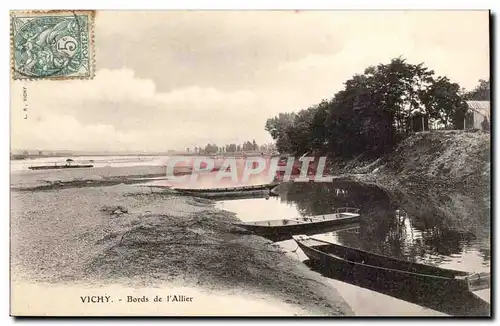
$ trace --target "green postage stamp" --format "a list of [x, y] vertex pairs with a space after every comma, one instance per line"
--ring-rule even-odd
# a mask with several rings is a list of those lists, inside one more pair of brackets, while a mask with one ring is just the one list
[[80, 10], [60, 10], [56, 11], [11, 11], [11, 71], [14, 79], [91, 79], [94, 75], [94, 37], [93, 33], [94, 19], [94, 11]]

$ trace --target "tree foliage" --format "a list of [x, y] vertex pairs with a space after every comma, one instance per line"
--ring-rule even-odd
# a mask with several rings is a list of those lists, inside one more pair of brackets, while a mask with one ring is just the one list
[[447, 77], [438, 77], [428, 88], [423, 97], [426, 104], [429, 115], [429, 117], [445, 126], [453, 125], [454, 129], [463, 129], [463, 122], [467, 108], [463, 96], [460, 95], [460, 86], [456, 83], [451, 83]]
[[[246, 141], [241, 144], [232, 143], [221, 146], [214, 144], [209, 143], [204, 146], [195, 146], [193, 149], [193, 153], [198, 154], [207, 154], [209, 155], [226, 153], [247, 152], [258, 152], [256, 151], [265, 152], [272, 152], [276, 150], [276, 146], [271, 143], [267, 144], [263, 144], [259, 146], [254, 138], [252, 141]], [[191, 148], [186, 148], [186, 152], [189, 153], [191, 152]]]
[[[377, 155], [391, 147], [411, 131], [410, 119], [417, 115], [424, 115], [446, 127], [463, 128], [463, 119], [467, 110], [458, 84], [452, 82], [446, 77], [434, 76], [434, 71], [427, 68], [423, 63], [411, 64], [402, 58], [394, 58], [388, 63], [369, 67], [361, 74], [357, 74], [345, 82], [345, 87], [330, 99], [296, 113], [281, 113], [277, 116], [267, 120], [265, 128], [276, 142], [277, 149], [281, 152], [288, 152], [298, 155], [312, 151], [332, 153], [343, 158], [349, 158], [361, 153], [370, 152]], [[485, 87], [482, 83], [473, 93], [483, 94]]]
[[477, 82], [479, 83], [472, 91], [468, 92], [466, 92], [464, 96], [466, 100], [485, 101], [490, 101], [490, 81], [489, 79], [485, 80], [481, 79]]
[[279, 115], [273, 118], [268, 119], [265, 126], [266, 131], [268, 131], [273, 139], [276, 140], [276, 145], [278, 149], [282, 152], [288, 152], [292, 149], [290, 140], [289, 139], [288, 129], [293, 125], [295, 117], [295, 113], [280, 113]]

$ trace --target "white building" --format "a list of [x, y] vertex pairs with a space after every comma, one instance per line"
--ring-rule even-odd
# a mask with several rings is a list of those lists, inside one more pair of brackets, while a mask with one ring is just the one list
[[482, 123], [486, 117], [489, 126], [491, 122], [490, 117], [490, 101], [466, 101], [468, 108], [469, 106], [469, 111], [465, 119], [465, 129], [482, 129]]

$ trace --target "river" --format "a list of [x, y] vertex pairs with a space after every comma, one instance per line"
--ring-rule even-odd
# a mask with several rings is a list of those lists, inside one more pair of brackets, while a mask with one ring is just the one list
[[122, 167], [145, 166], [157, 166], [163, 164], [168, 160], [168, 157], [156, 156], [70, 156], [66, 157], [47, 157], [31, 158], [20, 160], [10, 160], [10, 168], [12, 172], [17, 171], [28, 171], [30, 166], [51, 165], [62, 165], [66, 164], [66, 159], [69, 158], [73, 160], [72, 164], [87, 164], [91, 163], [94, 167]]
[[[441, 207], [429, 207], [434, 201], [427, 201], [419, 203], [399, 203], [389, 194], [377, 187], [350, 183], [289, 183], [278, 186], [279, 197], [218, 201], [218, 207], [236, 213], [238, 218], [244, 221], [252, 221], [304, 216], [330, 213], [337, 207], [355, 207], [361, 209], [361, 219], [359, 224], [344, 231], [321, 233], [313, 236], [329, 241], [393, 257], [436, 266], [470, 272], [489, 272], [491, 260], [489, 209], [476, 200], [461, 200], [462, 205], [468, 204], [467, 211], [475, 211], [474, 223], [465, 222], [455, 215], [451, 216], [446, 215], [454, 209], [445, 206], [453, 204], [445, 200], [440, 201]], [[384, 293], [383, 289], [370, 289], [364, 284], [348, 284], [342, 280], [332, 280], [337, 288], [343, 288], [343, 295], [352, 297], [350, 303], [356, 312], [365, 315], [390, 313], [399, 314], [421, 314], [422, 312], [410, 305], [428, 308], [442, 313], [453, 315], [482, 315], [485, 307], [473, 297], [439, 297], [432, 293], [425, 297], [417, 297], [409, 291]], [[277, 243], [298, 259], [305, 261], [306, 257], [292, 240], [284, 240]], [[376, 311], [372, 307], [378, 307]]]
[[[402, 259], [471, 272], [489, 272], [491, 262], [490, 201], [466, 191], [435, 189], [427, 186], [400, 192], [397, 196], [377, 187], [345, 182], [338, 183], [284, 183], [277, 188], [279, 197], [219, 201], [216, 205], [220, 208], [236, 213], [238, 218], [244, 221], [264, 220], [331, 213], [336, 208], [346, 206], [360, 208], [361, 218], [358, 226], [345, 231], [324, 233], [315, 235], [326, 240]], [[452, 315], [484, 315], [484, 306], [470, 297], [439, 297], [440, 288], [425, 297], [417, 297], [408, 291], [387, 293], [380, 289], [369, 288], [364, 284], [350, 284], [344, 280], [332, 279], [332, 284], [338, 289], [358, 315], [433, 315], [441, 313]], [[155, 156], [147, 157], [101, 156], [97, 157], [72, 157], [75, 163], [86, 163], [91, 159], [95, 167], [161, 166], [169, 158]], [[11, 170], [23, 173], [32, 165], [65, 164], [65, 158], [39, 158], [11, 161]], [[293, 240], [284, 240], [277, 243], [293, 257], [305, 262], [305, 257]], [[261, 176], [252, 182], [257, 184], [269, 182], [268, 176]], [[210, 173], [198, 185], [212, 182], [215, 174]], [[217, 181], [216, 186], [221, 186], [221, 181]]]

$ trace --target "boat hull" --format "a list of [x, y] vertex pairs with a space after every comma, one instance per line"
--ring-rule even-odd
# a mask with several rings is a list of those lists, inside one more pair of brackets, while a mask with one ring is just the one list
[[260, 189], [262, 190], [257, 190], [235, 191], [229, 191], [205, 192], [177, 191], [182, 194], [187, 195], [208, 198], [245, 198], [262, 197], [271, 196], [269, 189]]
[[329, 219], [312, 223], [295, 224], [287, 225], [278, 225], [280, 226], [272, 225], [260, 225], [248, 223], [233, 223], [236, 225], [242, 227], [251, 232], [261, 235], [265, 235], [269, 236], [276, 235], [291, 235], [301, 233], [305, 233], [310, 232], [316, 230], [321, 230], [341, 225], [357, 223], [361, 217], [358, 215], [352, 215], [354, 216], [333, 219]]
[[260, 190], [270, 190], [276, 188], [279, 184], [274, 183], [270, 184], [259, 185], [249, 186], [232, 187], [220, 188], [204, 188], [200, 189], [188, 188], [172, 188], [178, 192], [191, 193], [201, 193], [205, 194], [210, 193], [223, 193], [240, 192], [244, 192]]
[[[304, 253], [325, 275], [353, 284], [369, 284], [370, 287], [379, 289], [385, 292], [402, 291], [417, 296], [427, 295], [437, 290], [441, 292], [469, 291], [467, 280], [450, 277], [429, 275], [395, 269], [364, 264], [359, 262], [347, 260], [337, 256], [325, 253], [313, 247], [308, 246], [297, 240], [298, 245]], [[454, 272], [450, 270], [450, 275]]]
[[190, 189], [184, 188], [172, 188], [172, 190], [180, 194], [208, 198], [234, 198], [243, 197], [241, 198], [256, 196], [271, 196], [271, 190], [278, 186], [274, 183], [273, 183], [271, 184], [248, 186], [221, 188]]
[[94, 166], [92, 165], [88, 164], [90, 165], [69, 165], [51, 166], [32, 166], [28, 168], [31, 170], [38, 170], [57, 169], [65, 169], [84, 168], [90, 168]]

